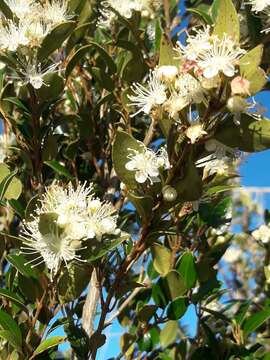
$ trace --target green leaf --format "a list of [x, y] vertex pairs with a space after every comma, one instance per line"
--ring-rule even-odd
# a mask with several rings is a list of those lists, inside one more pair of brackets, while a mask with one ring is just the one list
[[67, 339], [63, 336], [53, 336], [55, 337], [51, 337], [41, 342], [41, 343], [35, 350], [33, 355], [36, 356], [53, 347], [57, 346], [65, 341]]
[[7, 4], [4, 2], [6, 1], [0, 0], [0, 9], [4, 16], [8, 19], [12, 20], [13, 18], [13, 14], [11, 10]]
[[51, 168], [58, 174], [65, 177], [70, 180], [74, 179], [73, 178], [73, 177], [66, 168], [57, 161], [55, 160], [48, 160], [50, 161], [45, 161], [44, 164], [45, 164]]
[[25, 265], [26, 261], [27, 262], [25, 258], [21, 255], [11, 255], [11, 254], [6, 256], [7, 261], [20, 272], [23, 276], [27, 277], [31, 277], [38, 278], [38, 276], [37, 271], [36, 271], [29, 265]]
[[213, 34], [218, 36], [221, 40], [223, 38], [224, 34], [224, 33], [230, 36], [238, 43], [239, 43], [240, 37], [240, 27], [238, 15], [236, 10], [233, 4], [232, 0], [223, 0], [218, 3], [218, 12], [217, 17], [215, 20], [215, 24]]
[[102, 88], [106, 89], [107, 91], [111, 92], [114, 90], [115, 86], [115, 85], [109, 74], [107, 74], [104, 70], [97, 67], [92, 67], [90, 70], [92, 75]]
[[244, 337], [246, 337], [253, 332], [259, 327], [266, 321], [270, 318], [270, 308], [263, 310], [252, 315], [248, 318], [246, 320], [243, 325], [243, 331]]
[[151, 219], [152, 215], [153, 202], [153, 198], [150, 196], [144, 195], [146, 196], [138, 196], [131, 192], [129, 192], [128, 195], [129, 200], [132, 202], [141, 218], [142, 218], [143, 222], [145, 221], [146, 222]]
[[251, 116], [247, 114], [241, 114], [240, 125], [236, 125], [231, 119], [227, 119], [226, 122], [219, 126], [215, 134], [215, 138], [222, 143], [230, 147], [239, 149], [239, 150], [247, 152], [256, 152], [265, 150], [270, 148], [270, 121], [267, 119], [258, 120]]
[[41, 45], [38, 50], [37, 58], [38, 62], [40, 62], [45, 59], [52, 53], [59, 48], [63, 46], [63, 42], [68, 38], [74, 29], [76, 25], [76, 23], [72, 21], [68, 21], [57, 26], [45, 37]]
[[130, 238], [130, 234], [123, 234], [122, 236], [118, 238], [113, 240], [101, 241], [97, 241], [91, 240], [91, 246], [89, 246], [89, 248], [90, 254], [87, 256], [83, 256], [83, 258], [87, 258], [87, 261], [91, 262], [96, 260], [104, 256], [113, 250], [126, 240]]
[[124, 182], [130, 189], [134, 188], [135, 189], [139, 186], [135, 179], [135, 172], [127, 170], [125, 167], [126, 163], [131, 160], [127, 157], [132, 153], [129, 149], [133, 149], [139, 152], [142, 152], [143, 147], [142, 143], [136, 140], [130, 135], [122, 131], [118, 131], [115, 140], [113, 144], [113, 153], [112, 153], [114, 168], [120, 180]]
[[165, 292], [170, 298], [172, 300], [173, 300], [185, 294], [187, 290], [187, 288], [185, 282], [183, 278], [176, 270], [172, 270], [163, 278], [162, 279], [162, 285]]
[[161, 330], [160, 335], [160, 345], [164, 348], [168, 347], [170, 345], [175, 342], [179, 328], [178, 322], [176, 321], [168, 321], [163, 329]]
[[177, 271], [181, 274], [185, 282], [187, 288], [190, 289], [195, 285], [197, 278], [197, 274], [195, 264], [195, 260], [193, 254], [190, 252], [186, 252], [181, 256], [179, 264], [177, 267]]
[[242, 56], [239, 62], [240, 72], [241, 76], [249, 80], [249, 78], [257, 69], [260, 66], [263, 54], [263, 46], [264, 45], [260, 44]]
[[0, 338], [4, 339], [11, 345], [16, 349], [20, 351], [21, 349], [21, 345], [16, 341], [18, 340], [13, 332], [12, 332], [8, 330], [0, 330]]
[[87, 286], [91, 277], [92, 267], [88, 265], [83, 264], [78, 265], [74, 264], [67, 269], [66, 267], [63, 273], [59, 280], [58, 287], [58, 293], [62, 304], [63, 303], [67, 303], [76, 300]]
[[250, 306], [250, 302], [243, 302], [245, 303], [241, 303], [237, 311], [237, 312], [234, 317], [235, 320], [238, 325], [242, 325], [243, 322], [246, 317], [246, 315], [248, 311]]
[[1, 201], [4, 197], [8, 200], [13, 199], [18, 199], [21, 194], [22, 190], [22, 185], [21, 181], [17, 178], [15, 177], [16, 173], [16, 171], [12, 173], [10, 172], [9, 168], [6, 164], [2, 163], [0, 165], [0, 199]]
[[146, 305], [142, 307], [138, 313], [137, 316], [140, 321], [146, 322], [148, 323], [149, 321], [154, 315], [155, 314], [158, 307], [155, 305]]
[[21, 100], [15, 97], [5, 97], [3, 100], [11, 103], [15, 105], [16, 105], [17, 108], [24, 111], [25, 112], [29, 114], [30, 113], [29, 109], [25, 106]]
[[178, 67], [181, 63], [180, 59], [175, 59], [178, 58], [179, 58], [179, 54], [173, 48], [173, 46], [170, 40], [164, 35], [161, 38], [160, 45], [160, 49], [159, 66], [166, 65], [174, 65]]
[[165, 276], [172, 268], [172, 254], [171, 250], [160, 244], [156, 243], [151, 246], [151, 251], [153, 259], [153, 265], [155, 269], [161, 276]]
[[195, 15], [196, 15], [206, 23], [206, 24], [210, 25], [214, 24], [213, 23], [212, 19], [210, 15], [204, 11], [198, 8], [189, 8], [185, 10], [187, 11]]
[[171, 320], [179, 320], [185, 313], [187, 309], [187, 298], [185, 297], [179, 297], [175, 299], [169, 304], [169, 305], [167, 309], [167, 317]]
[[64, 79], [56, 73], [52, 72], [47, 74], [43, 77], [43, 79], [46, 85], [43, 85], [40, 89], [36, 90], [37, 95], [39, 99], [43, 101], [43, 102], [53, 100], [51, 99], [56, 99], [61, 94], [64, 89]]
[[89, 42], [89, 44], [83, 46], [75, 52], [68, 63], [66, 70], [66, 78], [69, 76], [76, 65], [81, 59], [85, 57], [85, 56], [91, 49], [95, 48], [99, 53], [101, 57], [105, 62], [108, 68], [109, 73], [112, 74], [116, 73], [117, 69], [116, 65], [111, 57], [104, 48], [103, 48], [97, 43], [93, 42]]
[[14, 338], [14, 341], [18, 348], [20, 348], [22, 344], [22, 337], [20, 329], [18, 325], [12, 317], [7, 313], [2, 310], [0, 310], [0, 325], [4, 331], [5, 330], [6, 330], [12, 334]]
[[23, 301], [18, 295], [14, 293], [7, 289], [0, 289], [0, 296], [1, 296], [5, 298], [9, 301], [10, 301], [22, 309], [26, 312], [28, 313], [28, 310]]
[[262, 63], [261, 62], [263, 54], [263, 45], [259, 45], [247, 53], [241, 58], [239, 63], [241, 76], [248, 80], [250, 84], [249, 90], [251, 95], [255, 95], [258, 92], [263, 89], [263, 88], [267, 82], [267, 77], [263, 69], [258, 66]]

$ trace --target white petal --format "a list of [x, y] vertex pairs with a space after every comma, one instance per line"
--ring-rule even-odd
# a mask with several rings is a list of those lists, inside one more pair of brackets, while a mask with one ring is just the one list
[[142, 171], [137, 171], [135, 174], [135, 178], [138, 183], [143, 183], [147, 180], [147, 176], [148, 177], [146, 173]]

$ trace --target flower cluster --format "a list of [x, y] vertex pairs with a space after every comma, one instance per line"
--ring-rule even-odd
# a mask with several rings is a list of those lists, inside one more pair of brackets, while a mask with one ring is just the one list
[[123, 17], [129, 19], [131, 18], [134, 11], [140, 12], [143, 17], [149, 18], [153, 18], [156, 10], [160, 7], [160, 0], [128, 0], [124, 1], [120, 0], [108, 0], [103, 3], [103, 8], [101, 12], [101, 16], [99, 20], [99, 24], [103, 27], [110, 27], [111, 25], [117, 17], [115, 12], [111, 10], [113, 9]]
[[[70, 182], [66, 189], [57, 183], [53, 183], [46, 191], [41, 201], [41, 205], [32, 216], [30, 221], [24, 223], [22, 234], [23, 240], [25, 244], [22, 248], [23, 253], [36, 256], [30, 261], [34, 266], [44, 262], [54, 275], [64, 261], [65, 264], [72, 260], [80, 260], [80, 256], [76, 254], [76, 251], [83, 248], [82, 243], [89, 239], [95, 238], [100, 241], [103, 235], [115, 235], [120, 234], [116, 224], [117, 220], [117, 216], [113, 207], [110, 203], [103, 202], [93, 196], [93, 191], [92, 186], [79, 185], [75, 190]], [[40, 222], [43, 215], [51, 216], [53, 220], [46, 230], [41, 229]]]
[[159, 179], [161, 169], [168, 169], [170, 166], [166, 149], [162, 148], [159, 152], [156, 153], [150, 149], [141, 144], [141, 152], [133, 149], [129, 149], [129, 154], [128, 158], [130, 159], [125, 166], [127, 170], [135, 172], [135, 180], [139, 183], [145, 183], [148, 179], [151, 183], [156, 182], [160, 182], [160, 177]]
[[262, 241], [265, 244], [269, 243], [270, 239], [270, 227], [264, 224], [257, 229], [252, 232], [252, 236], [258, 241]]
[[0, 30], [0, 50], [3, 52], [19, 52], [21, 65], [22, 69], [17, 71], [20, 78], [24, 78], [24, 83], [30, 83], [34, 88], [39, 89], [44, 83], [43, 76], [50, 72], [54, 71], [57, 65], [48, 66], [44, 71], [36, 59], [36, 49], [41, 46], [43, 40], [51, 31], [54, 27], [65, 22], [73, 17], [68, 11], [68, 0], [52, 1], [47, 0], [42, 3], [30, 0], [7, 0], [6, 3], [15, 16], [13, 20], [1, 19]]

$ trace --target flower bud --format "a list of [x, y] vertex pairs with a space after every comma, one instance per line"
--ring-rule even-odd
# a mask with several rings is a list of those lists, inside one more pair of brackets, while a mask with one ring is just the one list
[[177, 192], [176, 189], [168, 185], [167, 184], [164, 188], [163, 186], [162, 192], [164, 200], [168, 202], [172, 202], [176, 200], [177, 196]]
[[168, 82], [173, 82], [178, 74], [178, 68], [175, 66], [168, 65], [164, 65], [157, 68], [157, 74], [160, 80]]
[[240, 96], [232, 96], [234, 97], [230, 97], [227, 102], [227, 107], [230, 112], [235, 113], [239, 113], [244, 112], [247, 108], [248, 106], [245, 100]]
[[193, 125], [192, 125], [186, 129], [185, 133], [188, 138], [190, 139], [191, 143], [192, 144], [193, 144], [200, 138], [204, 135], [208, 134], [207, 133], [203, 128], [203, 124], [198, 123]]
[[249, 89], [250, 87], [250, 82], [246, 79], [242, 78], [241, 76], [237, 76], [232, 80], [231, 85], [232, 95], [242, 95], [246, 96], [247, 94], [249, 97], [250, 93]]

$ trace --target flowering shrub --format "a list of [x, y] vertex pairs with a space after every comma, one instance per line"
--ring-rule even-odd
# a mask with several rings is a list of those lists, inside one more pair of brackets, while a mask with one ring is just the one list
[[[232, 190], [238, 186], [237, 169], [242, 153], [262, 151], [270, 148], [270, 122], [261, 114], [253, 96], [262, 90], [267, 90], [269, 13], [270, 3], [266, 1], [242, 1], [222, 0], [185, 2], [190, 18], [185, 41], [179, 40], [181, 22], [176, 1], [120, 0], [97, 1], [93, 0], [0, 0], [0, 108], [3, 130], [0, 140], [0, 256], [1, 262], [0, 359], [56, 359], [59, 344], [66, 342], [70, 345], [63, 359], [102, 359], [99, 350], [106, 342], [106, 331], [116, 320], [123, 328], [118, 359], [269, 359], [269, 324], [270, 242], [269, 213], [265, 214], [265, 223], [254, 229], [251, 219], [255, 205], [244, 193], [234, 201], [235, 207], [232, 212]], [[195, 310], [196, 333], [192, 336], [180, 321], [191, 309]], [[233, 234], [230, 228], [231, 219], [238, 219], [244, 214], [248, 220], [239, 233]]]

